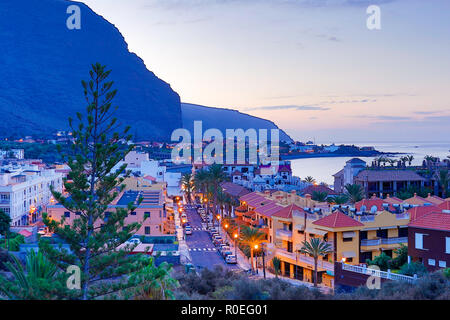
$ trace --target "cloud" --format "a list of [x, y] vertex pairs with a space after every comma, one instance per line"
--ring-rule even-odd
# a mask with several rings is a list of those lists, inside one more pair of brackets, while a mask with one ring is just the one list
[[330, 109], [331, 108], [319, 107], [321, 106], [307, 105], [282, 105], [278, 106], [265, 106], [250, 108], [246, 109], [246, 111], [261, 110], [291, 110], [310, 111], [325, 111]]
[[438, 110], [436, 111], [419, 111], [413, 112], [414, 114], [421, 115], [425, 115], [438, 114], [443, 112], [445, 110]]
[[149, 4], [144, 7], [149, 8], [156, 6], [160, 6], [169, 9], [185, 9], [189, 7], [196, 8], [217, 5], [248, 4], [258, 4], [281, 5], [289, 5], [302, 8], [315, 8], [338, 7], [366, 7], [370, 5], [378, 5], [391, 3], [400, 0], [151, 0]]
[[406, 116], [399, 116], [381, 115], [357, 115], [351, 117], [356, 118], [371, 119], [375, 120], [394, 121], [401, 121], [410, 120], [414, 120], [414, 118]]

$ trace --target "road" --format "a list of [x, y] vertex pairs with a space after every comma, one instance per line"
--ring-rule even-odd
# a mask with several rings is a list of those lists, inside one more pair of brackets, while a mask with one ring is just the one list
[[214, 246], [206, 229], [206, 225], [202, 224], [202, 221], [196, 209], [192, 209], [186, 208], [186, 212], [188, 220], [192, 228], [192, 235], [186, 235], [186, 242], [188, 246], [192, 260], [192, 264], [198, 269], [207, 268], [212, 269], [216, 264], [232, 270], [240, 270], [239, 266], [235, 264], [227, 264], [222, 257], [215, 246]]

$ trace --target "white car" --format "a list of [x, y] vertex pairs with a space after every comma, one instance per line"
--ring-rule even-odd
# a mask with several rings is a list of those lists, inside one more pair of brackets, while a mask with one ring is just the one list
[[185, 233], [188, 235], [192, 234], [192, 228], [190, 227], [186, 227], [185, 229]]
[[237, 263], [237, 259], [235, 255], [231, 254], [227, 255], [225, 258], [225, 262], [229, 264], [235, 264]]
[[132, 238], [128, 240], [127, 243], [130, 244], [135, 244], [137, 245], [142, 243], [142, 241], [140, 239], [136, 238]]

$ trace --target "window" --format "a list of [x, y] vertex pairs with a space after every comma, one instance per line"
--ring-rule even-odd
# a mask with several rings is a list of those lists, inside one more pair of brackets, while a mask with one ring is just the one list
[[147, 226], [145, 228], [145, 234], [150, 234], [151, 233], [150, 228], [151, 227]]
[[448, 267], [446, 265], [446, 261], [439, 261], [439, 267], [444, 268]]
[[132, 213], [130, 214], [135, 216], [136, 214], [137, 213], [133, 211], [134, 212], [130, 212]]
[[64, 212], [64, 217], [66, 218], [70, 218], [70, 212], [66, 212], [68, 211]]
[[353, 262], [353, 258], [351, 257], [347, 257], [349, 258], [345, 258], [345, 262]]
[[423, 234], [419, 233], [415, 233], [415, 248], [418, 249], [424, 249], [423, 246]]
[[81, 215], [81, 212], [75, 212], [76, 215], [79, 216]]
[[386, 229], [380, 229], [375, 233], [377, 233], [377, 237], [382, 238], [388, 238], [388, 230]]
[[446, 237], [446, 248], [445, 252], [448, 254], [450, 254], [450, 237]]
[[160, 209], [159, 214], [160, 219], [162, 216], [162, 211]]
[[433, 266], [435, 266], [435, 260], [433, 259], [428, 259], [428, 265]]
[[343, 238], [343, 242], [352, 242], [353, 240], [353, 238]]

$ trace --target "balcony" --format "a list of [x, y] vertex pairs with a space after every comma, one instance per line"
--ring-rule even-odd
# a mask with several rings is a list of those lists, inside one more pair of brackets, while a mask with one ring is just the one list
[[10, 199], [0, 199], [0, 204], [10, 204]]
[[289, 241], [293, 240], [292, 239], [292, 231], [281, 229], [277, 229], [276, 232], [276, 237], [282, 240]]
[[361, 240], [361, 246], [377, 246], [381, 245], [381, 239], [377, 238], [379, 239], [367, 239]]
[[[284, 249], [276, 248], [276, 254], [277, 256], [286, 258], [296, 262], [296, 264], [302, 263], [308, 265], [308, 267], [314, 268], [314, 258], [311, 257], [303, 254], [292, 252], [288, 252], [288, 251]], [[334, 264], [329, 262], [319, 260], [318, 261], [318, 268], [334, 272]]]
[[407, 243], [408, 242], [408, 238], [406, 237], [396, 237], [394, 238], [385, 238], [381, 239], [381, 243], [384, 244], [388, 245], [393, 244]]

